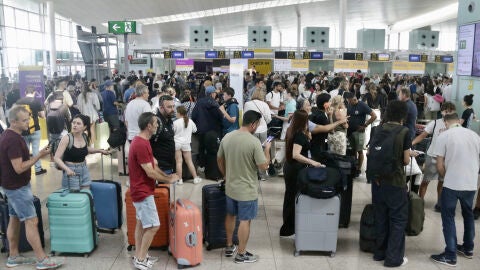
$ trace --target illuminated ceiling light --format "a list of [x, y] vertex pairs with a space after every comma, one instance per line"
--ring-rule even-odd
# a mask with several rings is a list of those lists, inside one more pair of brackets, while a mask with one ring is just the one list
[[328, 1], [326, 0], [273, 0], [267, 1], [253, 3], [212, 9], [171, 15], [157, 17], [137, 19], [135, 20], [144, 25], [156, 24], [161, 23], [188, 20], [199, 18], [229, 14], [263, 9], [279, 7], [301, 4], [319, 2]]
[[458, 3], [454, 3], [444, 7], [425, 13], [421, 15], [417, 16], [394, 23], [390, 28], [390, 32], [402, 32], [411, 30], [423, 27], [428, 26], [447, 21], [453, 19], [457, 18], [458, 14]]

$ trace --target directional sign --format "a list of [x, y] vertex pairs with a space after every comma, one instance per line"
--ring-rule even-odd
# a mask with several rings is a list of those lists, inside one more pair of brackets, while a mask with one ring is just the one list
[[108, 32], [114, 34], [120, 34], [137, 33], [137, 28], [136, 21], [109, 21], [108, 24]]

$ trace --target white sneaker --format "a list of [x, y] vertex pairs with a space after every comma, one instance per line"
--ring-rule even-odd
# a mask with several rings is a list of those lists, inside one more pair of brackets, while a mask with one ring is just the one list
[[403, 263], [400, 265], [402, 266], [406, 265], [408, 262], [408, 258], [406, 257], [403, 258]]
[[197, 176], [197, 177], [194, 178], [193, 181], [194, 184], [198, 184], [198, 183], [202, 182], [202, 178], [201, 178]]
[[153, 266], [153, 262], [149, 261], [147, 258], [142, 261], [138, 260], [135, 256], [133, 259], [133, 263], [134, 267], [140, 270], [148, 270], [152, 268]]
[[183, 185], [183, 179], [179, 179], [177, 182], [177, 185]]
[[150, 256], [148, 253], [146, 257], [148, 261], [152, 263], [152, 264], [157, 262], [159, 259], [158, 257]]

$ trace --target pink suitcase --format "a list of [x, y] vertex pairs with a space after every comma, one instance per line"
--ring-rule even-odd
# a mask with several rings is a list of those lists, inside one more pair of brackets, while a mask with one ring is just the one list
[[[203, 259], [203, 244], [202, 221], [201, 213], [199, 209], [192, 201], [185, 199], [179, 199], [174, 201], [170, 206], [169, 249], [173, 256], [177, 260], [178, 268], [181, 269], [186, 267], [195, 266], [201, 263]], [[175, 187], [173, 190], [175, 194]]]

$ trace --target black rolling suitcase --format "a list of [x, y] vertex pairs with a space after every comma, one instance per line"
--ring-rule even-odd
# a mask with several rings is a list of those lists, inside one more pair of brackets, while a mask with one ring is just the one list
[[[202, 189], [202, 208], [203, 230], [203, 239], [207, 250], [222, 248], [226, 246], [226, 233], [225, 228], [226, 206], [225, 186], [224, 186], [223, 182], [219, 184], [204, 185]], [[237, 235], [239, 220], [237, 219], [236, 227], [234, 233], [233, 242], [238, 245], [238, 239]]]
[[339, 228], [348, 228], [350, 221], [352, 204], [353, 184], [353, 179], [355, 175], [356, 166], [354, 157], [350, 156], [339, 155], [327, 152], [323, 152], [321, 155], [322, 162], [324, 162], [327, 167], [336, 167], [340, 169], [342, 176], [342, 183], [343, 187], [337, 192], [340, 194], [341, 202], [339, 220]]
[[[9, 221], [9, 217], [7, 200], [0, 194], [0, 237], [2, 244], [1, 252], [3, 253], [9, 251], [7, 236], [7, 228]], [[45, 247], [44, 235], [43, 222], [41, 210], [41, 206], [40, 201], [38, 197], [34, 196], [34, 204], [36, 212], [38, 219], [38, 229], [42, 247]], [[25, 226], [24, 222], [21, 222], [20, 234], [19, 245], [19, 252], [25, 252], [33, 250], [27, 240]]]

